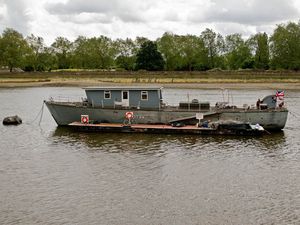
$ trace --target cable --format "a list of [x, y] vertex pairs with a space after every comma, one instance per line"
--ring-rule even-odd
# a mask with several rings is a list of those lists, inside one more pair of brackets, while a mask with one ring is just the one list
[[36, 116], [31, 122], [25, 123], [26, 124], [31, 125], [32, 124], [40, 117], [38, 125], [40, 125], [40, 122], [41, 124], [44, 108], [44, 103], [45, 105], [44, 101], [40, 110]]

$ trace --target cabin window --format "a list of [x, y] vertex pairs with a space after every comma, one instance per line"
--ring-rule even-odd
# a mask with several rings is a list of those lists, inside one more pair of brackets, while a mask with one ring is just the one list
[[141, 94], [141, 100], [148, 100], [148, 91], [142, 91]]
[[111, 99], [111, 91], [104, 91], [104, 99]]
[[122, 91], [122, 99], [124, 100], [128, 100], [128, 91]]

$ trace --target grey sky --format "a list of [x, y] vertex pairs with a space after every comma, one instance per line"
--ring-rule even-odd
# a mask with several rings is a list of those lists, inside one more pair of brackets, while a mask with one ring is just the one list
[[293, 21], [297, 22], [300, 18], [300, 0], [192, 0], [83, 0], [0, 0], [0, 33], [7, 27], [13, 28], [26, 35], [31, 33], [43, 37], [49, 45], [54, 40], [56, 36], [64, 36], [72, 40], [81, 35], [89, 37], [103, 35], [113, 38], [121, 38], [143, 36], [154, 39], [160, 36], [166, 31], [178, 34], [193, 34], [198, 35], [206, 28], [211, 28], [223, 35], [234, 33], [240, 33], [246, 36], [259, 32], [266, 32], [271, 33], [277, 24], [283, 23], [287, 21]]

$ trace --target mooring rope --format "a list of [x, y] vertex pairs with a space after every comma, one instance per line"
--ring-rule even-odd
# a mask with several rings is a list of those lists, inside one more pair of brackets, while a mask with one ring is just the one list
[[41, 114], [38, 125], [40, 126], [43, 116], [44, 107], [45, 103], [43, 102], [41, 110]]
[[290, 114], [296, 118], [300, 118], [300, 114], [293, 112], [289, 111]]
[[31, 122], [27, 123], [25, 123], [30, 125], [33, 124], [39, 117], [39, 121], [38, 125], [40, 126], [42, 120], [44, 108], [44, 103], [45, 105], [44, 101], [40, 110], [36, 116]]

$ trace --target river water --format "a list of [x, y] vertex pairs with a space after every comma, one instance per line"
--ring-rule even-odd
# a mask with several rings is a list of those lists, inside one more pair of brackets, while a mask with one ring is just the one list
[[[22, 118], [24, 123], [19, 126], [0, 126], [0, 224], [143, 224], [300, 224], [300, 100], [300, 91], [286, 91], [286, 103], [291, 112], [286, 127], [283, 132], [261, 137], [196, 136], [190, 135], [114, 134], [90, 134], [74, 132], [64, 128], [58, 128], [45, 106], [40, 126], [39, 117], [32, 123], [41, 108], [43, 100], [50, 97], [67, 96], [77, 100], [84, 96], [84, 91], [79, 88], [32, 88], [0, 89], [0, 118], [17, 114]], [[170, 104], [174, 104], [179, 101], [196, 98], [214, 103], [223, 99], [222, 92], [218, 90], [204, 90], [164, 89], [164, 100]], [[233, 96], [228, 99], [239, 105], [244, 103], [255, 104], [256, 100], [274, 92], [270, 90], [239, 90], [230, 92]]]

